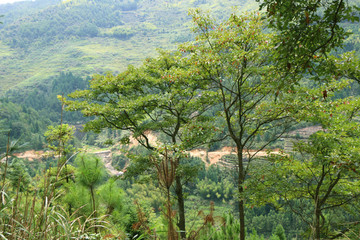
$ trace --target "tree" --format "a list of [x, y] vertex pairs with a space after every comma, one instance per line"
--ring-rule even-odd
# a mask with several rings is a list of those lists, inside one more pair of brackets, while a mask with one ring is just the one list
[[171, 207], [171, 198], [170, 189], [174, 182], [176, 174], [177, 166], [179, 162], [176, 157], [171, 156], [171, 155], [166, 147], [160, 157], [152, 156], [151, 160], [154, 164], [157, 170], [158, 177], [158, 181], [161, 187], [165, 190], [166, 194], [166, 211], [164, 214], [167, 220], [168, 224], [168, 233], [167, 231], [168, 240], [174, 240], [178, 239], [172, 222], [173, 216], [173, 211]]
[[[280, 68], [285, 70], [283, 80], [284, 84], [289, 83], [288, 79], [297, 74], [308, 72], [316, 76], [311, 79], [317, 81], [335, 77], [337, 80], [344, 76], [359, 82], [358, 59], [353, 53], [345, 53], [341, 59], [337, 59], [329, 53], [343, 47], [344, 39], [352, 33], [345, 30], [343, 23], [359, 21], [358, 8], [353, 1], [336, 0], [332, 1], [297, 1], [259, 0], [261, 9], [265, 9], [266, 18], [269, 22], [269, 27], [278, 32], [275, 39], [277, 51], [274, 61]], [[289, 193], [286, 198], [293, 198], [291, 192], [296, 192], [301, 199], [308, 198], [314, 208], [310, 220], [304, 216], [307, 214], [301, 214], [303, 218], [312, 228], [312, 237], [318, 239], [325, 234], [324, 229], [325, 218], [322, 211], [345, 205], [347, 200], [352, 202], [357, 193], [350, 186], [356, 184], [352, 175], [349, 182], [345, 182], [349, 177], [348, 165], [343, 163], [332, 165], [331, 162], [343, 161], [350, 156], [354, 159], [350, 160], [356, 162], [357, 156], [352, 150], [358, 148], [355, 137], [357, 128], [352, 118], [356, 115], [356, 109], [347, 106], [348, 109], [343, 108], [341, 113], [334, 108], [335, 102], [326, 103], [318, 102], [317, 107], [320, 108], [304, 114], [309, 118], [304, 120], [320, 123], [325, 130], [314, 135], [307, 143], [297, 144], [296, 150], [300, 152], [299, 156], [293, 156], [288, 159], [292, 163], [277, 162], [279, 166], [283, 166], [285, 170], [284, 176]], [[326, 102], [328, 89], [322, 89], [323, 99]], [[353, 106], [357, 100], [343, 100]], [[332, 198], [338, 195], [343, 197], [344, 202]], [[288, 185], [289, 181], [298, 185]], [[332, 73], [334, 77], [329, 77], [328, 73]], [[352, 168], [356, 172], [356, 164]], [[343, 191], [338, 190], [339, 184]], [[354, 129], [348, 129], [351, 124]], [[316, 114], [316, 119], [311, 117]], [[338, 120], [344, 117], [348, 119]], [[290, 175], [296, 175], [292, 179]], [[297, 213], [302, 213], [297, 209]]]
[[31, 178], [28, 172], [28, 170], [24, 163], [21, 159], [14, 158], [9, 166], [8, 173], [8, 178], [14, 190], [18, 188], [20, 192], [26, 191], [31, 183]]
[[95, 187], [101, 183], [105, 176], [105, 170], [103, 164], [99, 158], [95, 156], [84, 154], [80, 154], [76, 157], [75, 161], [77, 168], [77, 172], [76, 174], [79, 182], [89, 190], [91, 195], [91, 199], [92, 211], [95, 217], [97, 216], [96, 209]]
[[293, 1], [269, 0], [257, 0], [260, 4], [260, 9], [265, 9], [266, 18], [269, 22], [269, 27], [278, 33], [274, 39], [276, 48], [276, 61], [280, 68], [287, 70], [284, 79], [289, 80], [294, 72], [296, 74], [306, 71], [308, 69], [317, 69], [316, 59], [319, 57], [326, 57], [331, 50], [341, 48], [345, 39], [350, 33], [344, 29], [342, 23], [359, 21], [359, 17], [357, 13], [360, 9], [356, 5], [349, 1], [341, 0], [328, 1], [324, 0], [310, 1], [297, 0]]
[[336, 69], [335, 73], [338, 78], [343, 77], [353, 80], [360, 84], [360, 71], [358, 66], [360, 65], [360, 60], [358, 56], [357, 57], [356, 52], [347, 52], [343, 54], [338, 58], [334, 59], [332, 67]]
[[282, 225], [280, 224], [278, 224], [274, 230], [272, 236], [273, 238], [280, 240], [286, 240], [285, 230], [284, 229]]
[[[245, 218], [244, 214], [246, 198], [244, 194], [247, 187], [245, 181], [248, 177], [249, 168], [257, 153], [279, 138], [287, 129], [292, 119], [290, 113], [295, 112], [303, 107], [299, 96], [307, 91], [301, 86], [289, 86], [285, 88], [281, 84], [280, 78], [282, 74], [272, 62], [274, 44], [272, 39], [273, 35], [264, 33], [264, 28], [260, 15], [255, 13], [239, 16], [233, 13], [228, 20], [218, 24], [209, 17], [204, 15], [198, 10], [194, 10], [192, 14], [195, 25], [196, 41], [182, 45], [183, 50], [197, 67], [201, 81], [207, 84], [210, 93], [216, 94], [214, 99], [220, 106], [219, 114], [227, 128], [229, 136], [236, 147], [236, 160], [234, 164], [237, 170], [238, 208], [240, 219], [240, 239], [245, 239]], [[261, 136], [266, 132], [271, 134], [259, 142], [256, 137]], [[248, 151], [255, 148], [255, 152]], [[301, 94], [295, 95], [295, 91]]]
[[[50, 199], [55, 192], [55, 185], [59, 184], [59, 178], [61, 174], [65, 174], [66, 183], [69, 184], [70, 176], [74, 173], [68, 167], [68, 162], [75, 154], [73, 156], [69, 156], [76, 150], [70, 142], [74, 137], [74, 127], [72, 127], [67, 124], [63, 124], [63, 113], [64, 105], [62, 102], [61, 110], [61, 114], [60, 125], [54, 126], [48, 126], [48, 130], [46, 131], [44, 135], [49, 143], [47, 147], [54, 151], [54, 155], [58, 158], [56, 170], [52, 172], [51, 169], [48, 172], [50, 178], [51, 175], [55, 176], [54, 182], [52, 185], [52, 191], [50, 191]], [[68, 209], [69, 215], [73, 214], [72, 213], [72, 206], [73, 205], [69, 204]], [[61, 100], [64, 96], [57, 96]]]
[[18, 150], [22, 148], [26, 145], [28, 145], [26, 143], [21, 145], [20, 144], [20, 139], [14, 140], [15, 141], [10, 141], [10, 132], [12, 131], [8, 131], [7, 138], [6, 152], [2, 155], [0, 155], [0, 157], [2, 160], [4, 156], [5, 160], [5, 166], [2, 166], [2, 163], [0, 166], [4, 168], [3, 170], [2, 177], [1, 182], [2, 180], [1, 191], [1, 196], [2, 200], [1, 202], [3, 203], [6, 194], [5, 193], [6, 182], [8, 170], [9, 161], [13, 154]]
[[[273, 156], [274, 163], [270, 172], [268, 179], [263, 179], [264, 192], [269, 191], [270, 195], [277, 193], [276, 201], [289, 205], [293, 212], [301, 216], [302, 220], [308, 224], [311, 230], [311, 238], [318, 239], [339, 237], [348, 230], [337, 223], [332, 223], [330, 219], [326, 219], [326, 215], [329, 211], [350, 206], [357, 202], [360, 195], [359, 187], [360, 179], [358, 174], [360, 158], [359, 152], [360, 144], [359, 137], [360, 124], [356, 119], [359, 113], [359, 97], [350, 97], [346, 99], [332, 99], [327, 101], [323, 100], [314, 103], [308, 113], [304, 114], [305, 118], [321, 125], [323, 129], [313, 134], [308, 140], [295, 143], [295, 152], [289, 155]], [[326, 225], [329, 221], [341, 233], [329, 232]], [[278, 187], [272, 187], [275, 181]], [[299, 200], [294, 204], [294, 198]]]
[[[85, 129], [99, 131], [107, 127], [127, 131], [146, 149], [157, 152], [162, 146], [150, 141], [148, 137], [149, 132], [161, 134], [162, 144], [169, 145], [171, 150], [179, 153], [203, 143], [203, 139], [210, 139], [217, 129], [213, 127], [209, 117], [202, 115], [210, 106], [213, 93], [199, 94], [204, 86], [198, 79], [198, 70], [179, 52], [170, 53], [166, 52], [160, 52], [160, 56], [152, 59], [146, 59], [142, 67], [136, 68], [129, 66], [127, 70], [116, 76], [109, 74], [105, 76], [95, 76], [91, 82], [89, 90], [77, 91], [68, 96], [79, 100], [64, 100], [68, 110], [75, 111], [81, 110], [85, 116], [96, 116], [93, 120], [86, 123]], [[175, 190], [179, 211], [179, 219], [178, 226], [181, 231], [181, 237], [186, 238], [184, 199], [183, 190], [184, 181], [188, 181], [194, 174], [195, 168], [186, 168], [182, 158], [176, 158], [178, 166], [175, 178]], [[141, 161], [140, 168], [144, 169], [151, 165], [148, 157], [145, 163]], [[128, 141], [129, 136], [123, 140]]]
[[46, 131], [44, 135], [49, 143], [48, 147], [52, 150], [53, 150], [55, 155], [59, 158], [58, 165], [59, 168], [66, 164], [67, 160], [69, 160], [65, 158], [68, 157], [70, 153], [74, 152], [74, 148], [70, 143], [70, 142], [73, 138], [74, 131], [74, 127], [72, 127], [67, 124], [60, 124], [62, 125], [54, 126], [49, 126], [47, 131]]
[[[58, 172], [63, 166], [67, 167], [67, 161], [70, 160], [66, 158], [76, 149], [69, 143], [74, 137], [75, 129], [67, 124], [63, 124], [63, 115], [64, 103], [62, 103], [61, 108], [61, 112], [60, 125], [56, 126], [49, 126], [47, 130], [44, 135], [49, 143], [48, 147], [54, 151], [58, 158]], [[64, 96], [57, 95], [58, 98], [61, 102], [64, 98]], [[68, 178], [67, 181], [68, 183]]]
[[119, 187], [117, 186], [115, 178], [110, 178], [105, 184], [99, 187], [99, 191], [98, 191], [100, 199], [105, 205], [107, 209], [105, 214], [111, 214], [115, 211], [117, 211], [119, 215], [120, 213], [123, 208], [123, 201], [124, 195], [123, 190]]

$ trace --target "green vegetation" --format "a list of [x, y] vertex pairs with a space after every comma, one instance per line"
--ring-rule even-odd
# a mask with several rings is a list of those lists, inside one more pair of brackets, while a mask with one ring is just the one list
[[[69, 95], [71, 98], [80, 99], [80, 101], [72, 101], [62, 100], [70, 111], [81, 111], [86, 116], [97, 116], [94, 120], [85, 124], [85, 129], [99, 131], [104, 128], [111, 128], [127, 131], [146, 149], [164, 156], [164, 162], [172, 158], [174, 170], [183, 173], [174, 178], [180, 217], [178, 225], [181, 231], [185, 232], [185, 217], [183, 188], [184, 182], [188, 181], [196, 173], [184, 164], [182, 152], [190, 149], [202, 143], [203, 139], [211, 138], [212, 132], [217, 129], [210, 124], [211, 118], [201, 115], [210, 107], [213, 94], [198, 95], [204, 88], [194, 73], [193, 66], [179, 55], [162, 52], [158, 59], [147, 59], [142, 68], [136, 69], [132, 67], [116, 77], [111, 75], [94, 77], [90, 84], [90, 89], [77, 91]], [[147, 135], [150, 131], [162, 134], [163, 144], [151, 143]], [[158, 166], [157, 159], [149, 167]], [[140, 164], [149, 165], [147, 158]], [[170, 186], [164, 183], [168, 191]], [[128, 135], [124, 140], [128, 140]]]
[[[5, 74], [4, 89], [11, 85], [16, 87], [4, 92], [0, 105], [0, 236], [5, 239], [165, 239], [174, 240], [237, 239], [246, 240], [269, 239], [273, 240], [296, 239], [359, 239], [360, 98], [358, 93], [360, 78], [358, 52], [345, 52], [358, 49], [358, 1], [260, 1], [261, 12], [242, 12], [228, 9], [232, 2], [209, 1], [171, 2], [155, 1], [71, 0], [53, 4], [41, 1], [36, 4], [42, 11], [29, 7], [29, 12], [22, 8], [30, 3], [14, 5], [13, 14], [5, 18], [1, 30], [0, 57], [7, 65], [2, 70]], [[212, 9], [212, 15], [199, 9], [190, 10], [194, 32], [187, 32], [190, 17], [185, 16], [183, 9], [193, 6]], [[283, 136], [292, 140], [292, 146], [284, 150]], [[252, 8], [249, 1], [238, 3], [246, 9]], [[154, 45], [171, 50], [152, 50]], [[20, 81], [11, 83], [11, 74]], [[20, 67], [28, 66], [22, 72], [16, 70]], [[41, 151], [20, 153], [28, 149]]]
[[13, 6], [0, 5], [0, 12], [5, 13], [0, 33], [0, 49], [6, 48], [6, 52], [0, 51], [0, 71], [3, 77], [0, 81], [0, 93], [16, 86], [26, 86], [45, 81], [63, 71], [66, 72], [70, 71], [77, 76], [85, 76], [95, 74], [102, 74], [108, 71], [117, 72], [124, 70], [128, 64], [140, 64], [144, 58], [156, 55], [156, 48], [172, 49], [175, 43], [191, 40], [191, 35], [188, 30], [190, 19], [187, 15], [188, 9], [192, 7], [201, 7], [215, 10], [216, 15], [222, 17], [231, 11], [231, 6], [248, 6], [247, 2], [228, 1], [224, 4], [221, 0], [203, 1], [167, 2], [162, 0], [150, 1], [146, 0], [134, 1], [116, 1], [110, 0], [102, 1], [55, 1], [42, 0], [34, 2], [17, 3]]

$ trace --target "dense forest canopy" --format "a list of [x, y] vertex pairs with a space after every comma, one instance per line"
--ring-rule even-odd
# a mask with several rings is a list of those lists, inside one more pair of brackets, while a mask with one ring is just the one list
[[40, 1], [0, 5], [1, 22], [0, 31], [1, 84], [0, 113], [0, 236], [7, 239], [189, 239], [359, 239], [360, 156], [359, 87], [360, 82], [359, 35], [359, 1], [342, 0], [326, 1], [215, 1], [80, 0], [60, 1]]

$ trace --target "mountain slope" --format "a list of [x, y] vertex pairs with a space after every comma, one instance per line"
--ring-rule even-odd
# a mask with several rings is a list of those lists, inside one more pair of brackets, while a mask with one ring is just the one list
[[4, 8], [0, 4], [0, 14], [5, 15], [0, 35], [0, 72], [2, 76], [0, 80], [0, 93], [15, 86], [32, 86], [35, 82], [43, 81], [61, 72], [70, 71], [79, 76], [84, 76], [111, 71], [117, 72], [122, 70], [129, 64], [137, 64], [147, 57], [156, 54], [156, 48], [172, 49], [179, 42], [191, 40], [190, 18], [187, 14], [188, 8], [197, 7], [211, 10], [218, 18], [227, 17], [233, 6], [237, 6], [241, 9], [251, 9], [257, 6], [254, 0], [233, 1], [207, 0], [190, 0], [184, 1], [174, 0], [170, 1], [160, 0], [77, 0], [58, 2], [51, 0], [42, 0], [43, 4], [39, 6], [37, 11], [31, 6], [27, 12], [23, 7]]

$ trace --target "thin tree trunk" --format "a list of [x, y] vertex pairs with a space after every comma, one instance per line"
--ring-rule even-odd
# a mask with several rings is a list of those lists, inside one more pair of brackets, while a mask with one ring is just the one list
[[241, 240], [245, 240], [245, 213], [244, 202], [245, 201], [241, 200], [239, 202], [239, 212], [240, 228], [240, 232], [239, 239]]
[[245, 178], [244, 174], [243, 157], [243, 148], [242, 148], [239, 143], [237, 147], [238, 167], [238, 189], [240, 197], [238, 205], [239, 209], [238, 208], [239, 213], [240, 227], [239, 240], [245, 240], [245, 214], [244, 201], [242, 195], [244, 191], [243, 185]]
[[2, 190], [1, 194], [4, 194], [5, 181], [6, 179], [8, 163], [10, 151], [10, 133], [9, 131], [8, 135], [6, 151], [5, 164], [5, 166], [3, 176], [3, 180], [1, 190]]
[[92, 205], [93, 209], [92, 209], [94, 213], [95, 218], [96, 216], [96, 211], [95, 200], [94, 191], [93, 187], [90, 187], [92, 201]]
[[170, 188], [168, 188], [167, 191], [167, 201], [166, 206], [167, 204], [167, 209], [168, 227], [168, 240], [175, 240], [177, 239], [176, 234], [176, 232], [173, 225], [172, 218], [171, 200], [170, 199]]
[[[180, 232], [180, 239], [186, 239], [186, 229], [185, 210], [184, 203], [183, 188], [181, 182], [181, 176], [176, 175], [175, 177], [175, 181], [176, 185], [175, 188], [175, 192], [177, 196], [178, 207], [179, 215], [179, 220], [177, 224], [179, 228]], [[177, 124], [173, 135], [172, 136], [172, 143], [176, 145], [176, 136], [180, 128], [180, 124], [181, 120], [179, 115], [177, 119]]]
[[[93, 187], [90, 187], [92, 201], [93, 209], [93, 215], [96, 219], [97, 214], [96, 213], [96, 207], [94, 191]], [[95, 225], [95, 233], [97, 233], [97, 228]]]
[[[66, 181], [67, 184], [69, 184], [69, 175], [68, 171], [67, 164], [65, 164]], [[72, 204], [70, 203], [68, 204], [68, 208], [69, 216], [73, 215], [72, 214]], [[69, 187], [68, 185], [67, 187]]]
[[180, 176], [176, 176], [175, 181], [176, 179], [176, 187], [175, 191], [177, 196], [178, 205], [179, 215], [179, 219], [178, 224], [177, 224], [181, 232], [180, 235], [181, 239], [186, 239], [186, 235], [185, 218], [185, 211], [184, 204], [183, 189], [181, 183], [181, 178]]
[[318, 202], [318, 198], [315, 203], [315, 208], [314, 215], [315, 213], [314, 219], [315, 217], [314, 222], [314, 239], [320, 240], [321, 233], [320, 218], [321, 212], [320, 207]]

